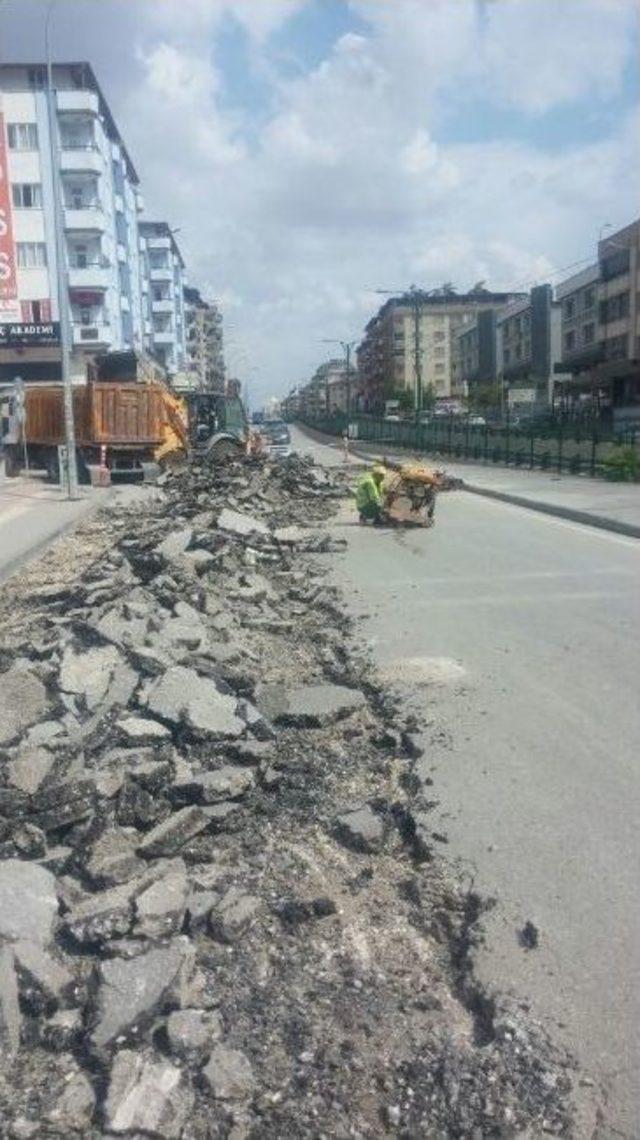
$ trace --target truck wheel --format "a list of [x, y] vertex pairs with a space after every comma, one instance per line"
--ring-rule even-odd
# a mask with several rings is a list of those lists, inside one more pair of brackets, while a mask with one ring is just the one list
[[213, 463], [223, 462], [229, 459], [242, 457], [244, 450], [239, 441], [228, 438], [223, 438], [214, 441], [207, 447], [206, 456], [208, 462]]
[[5, 465], [5, 475], [9, 478], [14, 478], [18, 476], [20, 471], [20, 463], [16, 449], [11, 446], [7, 446], [4, 453]]
[[46, 463], [47, 476], [50, 482], [56, 483], [60, 483], [60, 468], [57, 450], [52, 450], [47, 454]]

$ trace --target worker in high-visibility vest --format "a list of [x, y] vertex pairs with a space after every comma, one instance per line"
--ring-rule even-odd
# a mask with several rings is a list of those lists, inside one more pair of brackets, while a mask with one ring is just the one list
[[384, 521], [384, 512], [383, 507], [384, 499], [382, 487], [386, 472], [384, 467], [376, 464], [373, 469], [362, 477], [356, 488], [356, 507], [359, 513], [359, 520], [362, 525], [371, 520], [374, 525], [378, 525]]

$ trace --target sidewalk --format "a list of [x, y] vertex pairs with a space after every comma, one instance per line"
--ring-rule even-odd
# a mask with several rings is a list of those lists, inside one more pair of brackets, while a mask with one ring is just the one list
[[[402, 451], [394, 453], [385, 452], [389, 458], [403, 462], [414, 460], [441, 466], [450, 474], [463, 479], [467, 491], [584, 524], [640, 539], [640, 484], [612, 483], [602, 480], [547, 472], [487, 465]], [[368, 444], [354, 441], [351, 446], [352, 455], [368, 460], [380, 457], [381, 451], [372, 452]], [[332, 446], [342, 447], [335, 439], [302, 428], [305, 432]]]

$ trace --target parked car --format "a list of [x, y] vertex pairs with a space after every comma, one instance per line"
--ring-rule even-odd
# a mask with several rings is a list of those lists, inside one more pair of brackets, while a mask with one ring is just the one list
[[468, 416], [468, 421], [467, 421], [470, 426], [480, 426], [484, 427], [487, 426], [487, 422], [484, 416], [475, 414], [473, 414]]
[[265, 421], [260, 427], [261, 433], [265, 440], [267, 450], [269, 455], [284, 458], [288, 457], [291, 453], [291, 438], [289, 429], [287, 425], [284, 421], [279, 420], [275, 421]]

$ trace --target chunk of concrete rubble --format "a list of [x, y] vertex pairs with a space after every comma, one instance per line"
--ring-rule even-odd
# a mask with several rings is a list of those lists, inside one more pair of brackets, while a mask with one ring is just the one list
[[105, 1106], [105, 1121], [110, 1134], [134, 1136], [152, 1136], [168, 1140], [179, 1140], [193, 1108], [194, 1096], [187, 1079], [180, 1068], [167, 1060], [129, 1050], [121, 1050], [114, 1059]]
[[22, 941], [14, 944], [13, 951], [20, 981], [20, 992], [28, 1003], [30, 994], [34, 992], [43, 996], [48, 1003], [57, 1003], [73, 983], [73, 976], [68, 967], [37, 943]]
[[208, 826], [208, 819], [205, 813], [195, 804], [175, 812], [147, 833], [137, 847], [138, 853], [148, 858], [174, 855], [187, 843]]
[[126, 882], [143, 872], [146, 865], [136, 854], [136, 839], [121, 828], [112, 827], [104, 831], [91, 847], [85, 867], [88, 878], [95, 887], [112, 887]]
[[101, 962], [99, 967], [98, 1018], [91, 1036], [94, 1046], [99, 1049], [105, 1048], [116, 1041], [118, 1037], [134, 1030], [140, 1030], [152, 1020], [159, 1006], [171, 997], [180, 1004], [182, 989], [186, 987], [194, 965], [195, 951], [186, 939], [179, 938], [165, 946], [152, 949], [129, 959], [121, 957]]
[[175, 934], [181, 929], [185, 913], [188, 889], [186, 870], [183, 860], [174, 860], [160, 877], [151, 883], [137, 895], [135, 905], [136, 915], [134, 931], [138, 936], [149, 938], [160, 938]]
[[[271, 719], [276, 723], [302, 727], [321, 727], [332, 723], [365, 706], [366, 702], [362, 691], [332, 684], [313, 684], [281, 691], [279, 698], [273, 695], [269, 706], [264, 710], [267, 716], [271, 710]], [[262, 707], [260, 698], [257, 703]]]
[[119, 793], [116, 814], [118, 823], [126, 827], [147, 827], [156, 824], [168, 815], [170, 809], [168, 803], [160, 798], [156, 798], [134, 779], [125, 778]]
[[128, 743], [134, 745], [160, 742], [171, 738], [170, 730], [164, 725], [153, 719], [134, 716], [128, 716], [117, 720], [116, 729]]
[[245, 730], [245, 724], [236, 714], [237, 702], [234, 697], [220, 692], [214, 682], [183, 666], [173, 666], [161, 677], [151, 683], [146, 696], [146, 704], [150, 712], [177, 727], [186, 727], [199, 737], [210, 739], [236, 738]]
[[275, 529], [273, 533], [274, 540], [285, 546], [294, 546], [299, 543], [304, 542], [313, 537], [317, 537], [317, 533], [309, 528], [303, 528], [295, 525], [291, 525]]
[[250, 1061], [243, 1052], [218, 1045], [213, 1051], [203, 1071], [203, 1075], [214, 1097], [221, 1100], [240, 1101], [249, 1099], [255, 1089], [255, 1079]]
[[135, 891], [135, 884], [125, 883], [86, 897], [72, 908], [64, 919], [64, 927], [79, 943], [98, 943], [110, 940], [127, 934], [131, 928], [133, 920], [133, 899]]
[[91, 711], [101, 704], [105, 697], [117, 669], [125, 666], [124, 659], [116, 647], [112, 645], [94, 647], [84, 650], [77, 650], [69, 644], [65, 649], [60, 667], [59, 680], [60, 689], [65, 693], [76, 695], [82, 699], [86, 708]]
[[78, 822], [90, 817], [95, 809], [96, 799], [96, 784], [91, 774], [75, 776], [56, 783], [42, 785], [32, 799], [33, 814], [31, 820], [45, 831], [56, 831], [72, 823]]
[[345, 845], [355, 850], [365, 852], [372, 852], [379, 851], [383, 845], [385, 832], [382, 819], [373, 811], [368, 804], [358, 809], [344, 813], [337, 818], [335, 827], [337, 835]]
[[266, 536], [270, 534], [269, 527], [262, 521], [250, 515], [225, 508], [220, 513], [216, 522], [217, 528], [240, 538], [246, 538], [256, 535]]
[[7, 778], [10, 785], [23, 791], [28, 795], [34, 795], [52, 770], [54, 762], [54, 757], [50, 751], [43, 747], [30, 747], [22, 749], [7, 765]]
[[249, 928], [255, 919], [261, 904], [260, 899], [243, 893], [238, 889], [232, 886], [225, 894], [218, 904], [209, 914], [209, 927], [212, 935], [218, 940], [229, 943], [237, 941]]
[[28, 728], [46, 717], [51, 707], [45, 686], [36, 674], [16, 662], [11, 668], [0, 675], [0, 746], [12, 743]]
[[19, 1004], [18, 987], [13, 954], [11, 948], [0, 946], [0, 1058], [12, 1058], [17, 1053], [20, 1046], [20, 1040], [22, 1020]]
[[85, 1136], [90, 1134], [92, 1121], [96, 1106], [96, 1097], [92, 1084], [86, 1075], [80, 1071], [71, 1076], [47, 1117], [47, 1121], [55, 1127], [57, 1133], [66, 1136], [72, 1135]]
[[207, 1052], [215, 1042], [221, 1038], [223, 1030], [222, 1020], [218, 1011], [198, 1009], [185, 1009], [172, 1012], [167, 1019], [166, 1032], [171, 1051], [180, 1058], [189, 1059], [194, 1055]]
[[0, 942], [25, 942], [40, 945], [47, 945], [52, 937], [54, 921], [58, 911], [58, 900], [56, 892], [56, 880], [50, 872], [37, 864], [14, 859], [0, 861]]
[[187, 551], [182, 555], [182, 559], [195, 570], [198, 575], [203, 575], [212, 567], [216, 560], [215, 555], [209, 551], [202, 549], [195, 549]]
[[185, 528], [171, 533], [154, 549], [159, 555], [169, 561], [179, 557], [187, 550], [192, 541], [194, 532], [192, 528]]
[[255, 777], [253, 771], [246, 767], [235, 765], [225, 765], [219, 769], [195, 773], [187, 786], [201, 802], [207, 804], [218, 803], [222, 801], [238, 799], [255, 785]]

